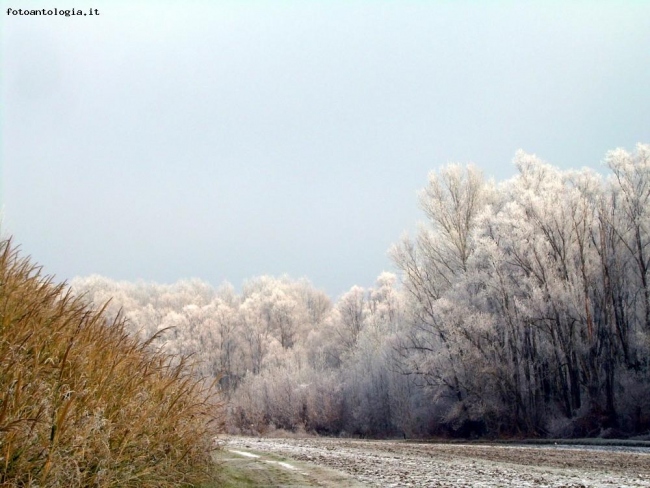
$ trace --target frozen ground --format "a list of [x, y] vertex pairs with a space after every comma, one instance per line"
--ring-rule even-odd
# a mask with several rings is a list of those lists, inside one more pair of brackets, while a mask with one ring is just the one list
[[[256, 453], [263, 462], [265, 455], [280, 457], [293, 467], [292, 461], [299, 463], [301, 473], [313, 481], [301, 486], [331, 486], [326, 480], [318, 481], [318, 476], [308, 476], [311, 469], [317, 471], [318, 467], [341, 473], [340, 486], [417, 487], [583, 487], [650, 487], [650, 452], [624, 451], [617, 449], [582, 449], [576, 446], [569, 448], [473, 444], [430, 444], [388, 441], [375, 441], [320, 438], [290, 439], [227, 437], [225, 448], [234, 453]], [[350, 483], [342, 483], [346, 477]]]

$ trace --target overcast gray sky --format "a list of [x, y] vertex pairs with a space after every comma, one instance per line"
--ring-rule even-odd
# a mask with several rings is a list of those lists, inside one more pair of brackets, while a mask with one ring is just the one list
[[96, 273], [118, 279], [169, 282], [196, 276], [217, 285], [226, 279], [238, 287], [244, 279], [265, 274], [305, 277], [335, 297], [354, 284], [369, 286], [382, 270], [393, 270], [386, 249], [423, 217], [417, 206], [416, 191], [425, 185], [427, 172], [449, 162], [473, 162], [498, 181], [515, 174], [511, 161], [519, 147], [563, 168], [589, 166], [598, 169], [607, 150], [650, 141], [650, 1], [573, 2], [357, 1], [120, 2], [99, 1], [82, 5], [82, 9], [98, 8], [99, 16], [7, 16], [7, 8], [72, 8], [73, 2], [2, 1], [1, 111], [3, 230], [59, 280]]

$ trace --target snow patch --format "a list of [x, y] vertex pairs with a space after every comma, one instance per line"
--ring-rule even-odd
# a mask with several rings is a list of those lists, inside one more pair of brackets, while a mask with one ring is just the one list
[[289, 464], [289, 463], [277, 461], [267, 460], [264, 461], [270, 464], [277, 464], [287, 469], [292, 470], [297, 470], [297, 468]]
[[228, 451], [242, 456], [244, 456], [254, 458], [259, 458], [262, 456], [242, 451], [234, 450], [230, 450]]

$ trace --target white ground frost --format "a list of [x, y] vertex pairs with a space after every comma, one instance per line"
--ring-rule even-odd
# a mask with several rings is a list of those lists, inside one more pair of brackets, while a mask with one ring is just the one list
[[348, 474], [366, 486], [385, 487], [542, 487], [567, 488], [590, 487], [650, 487], [650, 454], [638, 452], [616, 452], [592, 449], [516, 446], [494, 446], [482, 444], [426, 444], [390, 441], [374, 441], [320, 438], [284, 439], [232, 437], [228, 439], [228, 447], [242, 450], [249, 449], [335, 469]]

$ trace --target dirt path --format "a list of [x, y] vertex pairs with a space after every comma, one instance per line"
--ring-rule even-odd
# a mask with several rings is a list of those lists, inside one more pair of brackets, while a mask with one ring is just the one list
[[[355, 481], [365, 486], [388, 487], [412, 486], [417, 487], [565, 487], [650, 487], [650, 453], [605, 451], [592, 449], [490, 445], [427, 444], [387, 441], [371, 441], [317, 438], [297, 439], [264, 439], [230, 437], [226, 446], [226, 450], [254, 453], [263, 456], [279, 456], [288, 463], [296, 466], [305, 477], [304, 484], [267, 486], [352, 486]], [[328, 468], [322, 481], [316, 469]], [[331, 484], [333, 476], [339, 476], [338, 484]]]
[[252, 449], [257, 446], [252, 443], [245, 442], [236, 449], [230, 444], [220, 451], [216, 458], [217, 462], [221, 464], [223, 471], [220, 486], [224, 485], [229, 488], [258, 487], [299, 487], [358, 488], [366, 486], [344, 472], [324, 466], [288, 458], [284, 456]]

